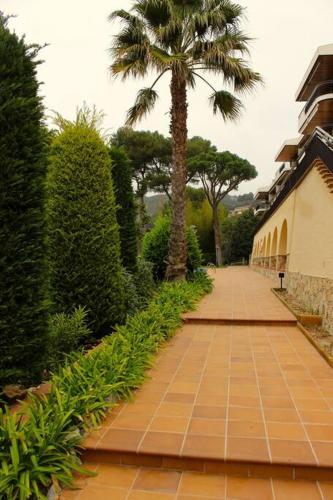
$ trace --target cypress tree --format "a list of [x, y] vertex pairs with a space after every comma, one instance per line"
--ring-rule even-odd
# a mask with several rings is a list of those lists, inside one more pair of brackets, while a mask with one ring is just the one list
[[137, 239], [135, 217], [136, 215], [132, 182], [132, 170], [130, 162], [122, 148], [114, 146], [110, 149], [111, 164], [111, 169], [117, 207], [117, 219], [120, 230], [120, 236], [122, 263], [128, 271], [135, 272], [137, 268]]
[[72, 313], [75, 307], [84, 306], [88, 311], [87, 321], [95, 336], [99, 337], [110, 332], [110, 328], [124, 319], [124, 294], [120, 253], [119, 229], [116, 218], [116, 209], [110, 167], [110, 160], [108, 150], [96, 129], [95, 119], [85, 112], [80, 112], [75, 124], [62, 119], [62, 130], [52, 143], [48, 179], [48, 224], [51, 295], [55, 310], [59, 312]]
[[36, 76], [38, 62], [35, 58], [39, 49], [34, 46], [28, 46], [24, 40], [8, 29], [7, 19], [0, 13], [0, 222], [0, 386], [9, 383], [31, 384], [40, 380], [47, 343], [47, 304], [46, 299], [45, 230], [44, 197], [46, 168], [45, 163], [45, 130], [42, 123], [43, 115], [43, 107], [38, 92], [39, 85]]

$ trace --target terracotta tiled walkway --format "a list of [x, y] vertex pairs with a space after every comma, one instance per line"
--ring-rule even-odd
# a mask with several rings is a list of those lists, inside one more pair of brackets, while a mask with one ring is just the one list
[[[261, 323], [252, 325], [190, 323], [185, 325], [158, 355], [149, 379], [136, 394], [134, 401], [120, 406], [111, 412], [100, 429], [92, 433], [86, 441], [86, 459], [96, 463], [105, 462], [138, 466], [138, 469], [122, 469], [134, 480], [127, 487], [126, 496], [91, 496], [91, 498], [126, 498], [130, 499], [159, 498], [192, 499], [191, 481], [199, 485], [202, 478], [208, 478], [212, 485], [220, 483], [219, 496], [197, 490], [200, 498], [266, 498], [285, 499], [300, 498], [298, 487], [304, 483], [292, 481], [291, 487], [286, 480], [302, 479], [329, 480], [333, 477], [333, 372], [297, 327], [288, 324], [294, 318], [270, 291], [272, 282], [247, 268], [231, 268], [212, 272], [215, 282], [214, 293], [202, 300], [197, 313], [202, 321], [207, 310], [210, 317], [287, 322], [279, 325]], [[172, 491], [149, 492], [149, 487], [141, 488], [142, 484], [149, 484], [157, 474], [139, 469], [141, 466], [176, 470], [185, 472], [159, 471], [160, 477], [173, 484]], [[318, 483], [308, 483], [302, 498], [333, 498], [332, 486], [324, 485], [328, 493], [323, 493]], [[243, 496], [232, 493], [238, 489], [251, 491], [252, 486], [263, 494]], [[100, 488], [99, 478], [89, 481], [89, 488]], [[115, 472], [115, 466], [99, 466], [106, 479], [108, 467]], [[227, 479], [223, 474], [236, 474], [244, 476], [242, 480], [231, 477]], [[274, 480], [259, 481], [258, 477], [274, 477]], [[78, 498], [89, 498], [83, 490]], [[190, 475], [189, 470], [207, 474]]]
[[273, 285], [271, 280], [253, 271], [247, 267], [230, 267], [225, 269], [210, 270], [210, 274], [214, 281], [214, 292], [203, 299], [196, 311], [186, 314], [185, 318], [224, 319], [273, 320], [293, 320], [294, 316], [283, 305], [270, 291]]
[[172, 471], [104, 464], [90, 464], [90, 468], [98, 473], [97, 477], [79, 481], [79, 486], [82, 490], [67, 491], [61, 496], [62, 500], [210, 500], [215, 499], [236, 500], [333, 500], [333, 483], [321, 481], [294, 481], [279, 479], [261, 479], [199, 473]]

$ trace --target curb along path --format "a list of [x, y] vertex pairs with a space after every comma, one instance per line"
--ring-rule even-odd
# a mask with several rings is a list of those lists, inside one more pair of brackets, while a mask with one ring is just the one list
[[[333, 372], [297, 327], [296, 319], [271, 292], [272, 281], [247, 268], [233, 267], [209, 272], [214, 279], [214, 291], [202, 300], [197, 310], [184, 315], [184, 325], [157, 357], [155, 365], [150, 371], [151, 377], [136, 394], [134, 401], [119, 406], [108, 415], [101, 428], [91, 434], [86, 440], [84, 458], [102, 472], [96, 478], [86, 479], [83, 491], [70, 493], [75, 498], [85, 498], [87, 488], [123, 488], [110, 479], [118, 474], [132, 478], [116, 496], [100, 496], [95, 498], [191, 498], [191, 483], [196, 484], [201, 498], [294, 498], [329, 498], [333, 498], [332, 485], [318, 482], [333, 480]], [[251, 496], [236, 495], [237, 488], [248, 493], [253, 488], [256, 493]], [[107, 478], [108, 485], [100, 485], [101, 477]], [[200, 492], [204, 483], [209, 490]], [[210, 487], [219, 492], [212, 496]], [[289, 496], [281, 495], [286, 488]]]

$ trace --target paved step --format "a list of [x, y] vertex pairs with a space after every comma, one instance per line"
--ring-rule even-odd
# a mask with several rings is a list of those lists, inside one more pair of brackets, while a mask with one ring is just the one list
[[274, 319], [254, 319], [248, 318], [244, 319], [240, 318], [224, 317], [214, 317], [213, 315], [210, 317], [206, 316], [202, 317], [183, 315], [183, 322], [187, 324], [208, 325], [225, 325], [248, 326], [293, 326], [297, 325], [297, 318], [291, 319], [280, 320]]
[[151, 377], [137, 393], [133, 402], [121, 405], [109, 415], [101, 428], [90, 435], [85, 443], [85, 458], [89, 460], [179, 469], [194, 467], [201, 471], [227, 473], [231, 470], [237, 470], [237, 474], [297, 479], [302, 477], [321, 480], [333, 477], [333, 372], [296, 326], [250, 326], [185, 324], [175, 337], [157, 357], [155, 365], [150, 372]]
[[78, 485], [80, 489], [72, 491], [65, 490], [61, 496], [61, 500], [110, 500], [207, 500], [212, 499], [235, 500], [278, 500], [282, 499], [291, 500], [307, 499], [316, 500], [331, 500], [333, 496], [333, 483], [321, 481], [294, 481], [279, 479], [262, 479], [239, 477], [231, 475], [204, 474], [196, 472], [169, 471], [138, 467], [124, 467], [99, 463], [86, 464], [89, 468], [97, 473], [96, 477], [88, 478], [79, 480]]

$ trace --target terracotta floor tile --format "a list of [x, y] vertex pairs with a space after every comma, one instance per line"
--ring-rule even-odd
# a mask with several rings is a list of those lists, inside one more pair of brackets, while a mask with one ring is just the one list
[[182, 456], [187, 457], [205, 458], [216, 459], [223, 459], [224, 457], [225, 437], [202, 435], [201, 436], [195, 435], [187, 435], [183, 447], [182, 452]]
[[246, 437], [265, 438], [265, 429], [263, 424], [259, 422], [235, 421], [228, 421], [228, 436], [233, 437]]
[[319, 487], [323, 495], [323, 499], [326, 500], [333, 500], [333, 482], [331, 483], [319, 481]]
[[165, 402], [182, 403], [186, 403], [190, 404], [194, 402], [195, 398], [195, 394], [184, 393], [168, 392], [165, 395], [164, 400]]
[[272, 458], [273, 462], [285, 463], [302, 464], [315, 464], [315, 458], [313, 454], [309, 444], [307, 442], [299, 441], [286, 440], [274, 439], [270, 439], [270, 446]]
[[225, 420], [221, 419], [216, 419], [208, 418], [210, 419], [200, 418], [191, 418], [190, 425], [188, 431], [189, 434], [200, 435], [225, 435]]
[[153, 419], [148, 430], [153, 431], [168, 432], [185, 433], [189, 422], [189, 418], [185, 417], [174, 417], [170, 416], [166, 417], [162, 416], [157, 416], [153, 418]]
[[151, 420], [151, 415], [146, 415], [138, 414], [138, 415], [131, 413], [129, 414], [125, 413], [120, 415], [111, 423], [111, 428], [126, 429], [138, 430], [142, 431], [147, 428]]
[[262, 403], [264, 408], [271, 408], [290, 409], [294, 409], [295, 407], [293, 402], [292, 399], [288, 398], [276, 397], [262, 397]]
[[193, 405], [189, 404], [181, 403], [170, 403], [166, 402], [161, 404], [156, 413], [156, 415], [163, 416], [173, 416], [190, 417], [192, 413], [193, 409]]
[[135, 490], [143, 490], [160, 492], [167, 493], [176, 493], [177, 491], [181, 476], [181, 472], [171, 471], [166, 471], [154, 469], [144, 469], [139, 471], [139, 473], [134, 483], [133, 488]]
[[179, 382], [175, 382], [170, 385], [168, 389], [170, 392], [181, 393], [191, 393], [193, 394], [197, 392], [198, 385], [197, 383]]
[[137, 474], [137, 469], [133, 467], [121, 467], [110, 464], [100, 464], [97, 469], [97, 476], [89, 479], [87, 483], [102, 486], [122, 488], [129, 488], [132, 484]]
[[181, 446], [183, 441], [183, 436], [182, 434], [163, 432], [147, 432], [139, 448], [139, 452], [165, 454], [170, 454], [179, 455], [181, 450]]
[[294, 398], [295, 404], [298, 409], [305, 410], [322, 410], [326, 411], [331, 409], [324, 399], [320, 399], [318, 398], [314, 399]]
[[296, 423], [300, 422], [300, 418], [296, 410], [280, 409], [268, 408], [264, 408], [264, 416], [266, 421], [269, 422], [292, 422]]
[[267, 422], [266, 425], [268, 437], [271, 439], [281, 439], [288, 440], [286, 439], [308, 441], [303, 427], [301, 424], [288, 422], [289, 423], [277, 422]]
[[333, 442], [319, 442], [311, 441], [313, 447], [317, 457], [320, 465], [331, 466], [329, 467], [333, 466]]
[[262, 414], [260, 409], [258, 408], [250, 408], [234, 407], [230, 407], [229, 410], [229, 414], [228, 416], [230, 420], [252, 421], [257, 422], [261, 422], [262, 420]]
[[270, 500], [274, 499], [270, 480], [263, 479], [245, 478], [228, 476], [227, 481], [227, 499], [248, 500]]
[[114, 429], [110, 428], [103, 437], [98, 444], [99, 448], [107, 449], [108, 448], [119, 451], [123, 451], [136, 450], [139, 443], [143, 435], [143, 432], [139, 431], [120, 429]]
[[79, 498], [81, 500], [106, 500], [110, 499], [115, 500], [126, 500], [128, 492], [128, 489], [118, 488], [112, 488], [103, 486], [99, 486], [94, 484], [86, 488], [80, 493]]
[[226, 408], [217, 406], [202, 406], [196, 405], [198, 406], [194, 406], [193, 413], [193, 417], [202, 418], [208, 418], [221, 419], [225, 418], [226, 414]]
[[227, 444], [227, 459], [234, 460], [244, 459], [248, 460], [259, 461], [269, 461], [269, 456], [266, 439], [248, 438], [228, 437]]
[[333, 413], [328, 411], [302, 410], [300, 410], [300, 414], [303, 421], [310, 424], [312, 423], [323, 424], [328, 424], [333, 425]]
[[[156, 492], [132, 490], [127, 498], [127, 500], [174, 500], [176, 499], [176, 495], [172, 494]], [[109, 498], [104, 500], [111, 500], [110, 496]]]
[[251, 407], [255, 408], [259, 408], [261, 404], [260, 402], [260, 398], [258, 397], [237, 396], [230, 396], [229, 401], [229, 405], [232, 406]]
[[273, 487], [275, 495], [275, 500], [322, 500], [317, 484], [315, 482], [305, 481], [289, 481], [283, 480], [273, 479]]
[[187, 495], [204, 496], [216, 498], [224, 498], [225, 494], [225, 476], [212, 475], [199, 473], [184, 472], [182, 478], [179, 489], [179, 494]]
[[202, 406], [227, 406], [227, 401], [228, 399], [227, 394], [223, 395], [215, 395], [199, 392], [196, 400], [196, 404]]
[[306, 429], [309, 436], [310, 440], [319, 441], [333, 441], [333, 425], [319, 425], [314, 424], [312, 425], [306, 425]]
[[141, 415], [153, 415], [158, 407], [158, 403], [142, 403], [133, 401], [132, 403], [128, 404], [128, 406], [119, 414], [124, 416], [125, 412], [128, 416], [130, 414]]

